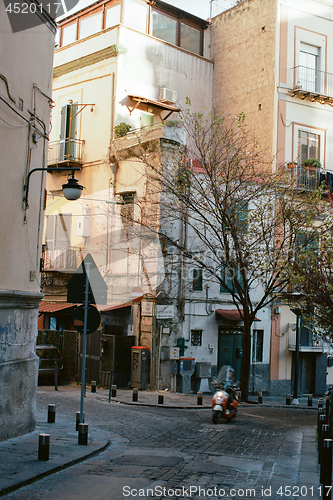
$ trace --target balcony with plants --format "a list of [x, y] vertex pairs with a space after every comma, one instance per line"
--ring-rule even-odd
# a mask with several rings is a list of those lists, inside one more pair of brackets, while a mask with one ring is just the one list
[[290, 179], [295, 189], [313, 191], [319, 188], [321, 181], [321, 175], [323, 172], [321, 162], [315, 158], [309, 158], [300, 163], [296, 162], [291, 162], [287, 164], [287, 171]]

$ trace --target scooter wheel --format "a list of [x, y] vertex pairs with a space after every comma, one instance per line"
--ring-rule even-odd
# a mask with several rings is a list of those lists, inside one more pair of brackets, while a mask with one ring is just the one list
[[213, 411], [212, 417], [212, 421], [214, 424], [218, 424], [219, 422], [219, 420], [221, 416], [221, 412], [219, 411]]

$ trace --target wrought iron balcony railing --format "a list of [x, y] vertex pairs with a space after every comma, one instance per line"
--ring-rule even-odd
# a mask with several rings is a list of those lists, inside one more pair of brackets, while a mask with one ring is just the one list
[[326, 72], [303, 66], [297, 66], [293, 68], [293, 95], [297, 95], [303, 99], [308, 99], [314, 101], [318, 101], [323, 104], [327, 103], [332, 105], [333, 101], [333, 74]]
[[[313, 334], [310, 330], [303, 328], [301, 330], [299, 342], [299, 348], [301, 352], [323, 352], [323, 342], [321, 339], [317, 340], [313, 335]], [[291, 351], [295, 351], [296, 347], [296, 324], [289, 323], [288, 334], [288, 349]]]
[[44, 255], [44, 271], [72, 272], [76, 271], [78, 266], [78, 248], [74, 247], [64, 247], [62, 248], [46, 248]]
[[51, 142], [49, 144], [48, 161], [48, 165], [55, 165], [60, 164], [65, 162], [67, 163], [81, 165], [83, 164], [83, 151], [84, 141], [79, 139], [72, 139], [68, 138], [62, 140]]
[[297, 164], [293, 163], [288, 165], [288, 171], [291, 181], [293, 182], [296, 189], [305, 190], [314, 190], [318, 188], [320, 184], [320, 175], [323, 171], [319, 168], [315, 167], [310, 167]]

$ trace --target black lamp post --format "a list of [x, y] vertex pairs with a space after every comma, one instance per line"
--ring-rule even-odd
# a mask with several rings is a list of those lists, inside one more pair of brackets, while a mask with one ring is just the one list
[[42, 167], [33, 169], [28, 173], [25, 187], [24, 204], [24, 208], [27, 209], [29, 208], [28, 201], [30, 178], [32, 174], [37, 171], [44, 171], [48, 172], [57, 171], [57, 172], [72, 171], [72, 177], [69, 178], [67, 184], [62, 184], [63, 193], [66, 199], [73, 201], [79, 199], [82, 193], [83, 186], [78, 184], [78, 180], [74, 178], [74, 171], [81, 170], [81, 167]]

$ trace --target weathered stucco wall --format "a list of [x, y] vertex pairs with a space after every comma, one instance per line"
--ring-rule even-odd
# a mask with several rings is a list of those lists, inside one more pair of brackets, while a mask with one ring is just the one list
[[[23, 210], [23, 186], [26, 182], [28, 171], [45, 166], [47, 139], [42, 137], [48, 133], [50, 121], [50, 103], [48, 98], [51, 94], [54, 32], [45, 24], [13, 34], [5, 9], [5, 5], [0, 3], [0, 44], [1, 48], [0, 117], [1, 184], [2, 188], [0, 203], [1, 223], [0, 250], [0, 441], [27, 432], [34, 428], [38, 366], [38, 359], [35, 353], [35, 344], [37, 333], [38, 306], [41, 299], [39, 265], [41, 254], [41, 233], [43, 222], [44, 187], [45, 173], [36, 172], [30, 177], [29, 209]], [[36, 121], [32, 116], [35, 109]]]

